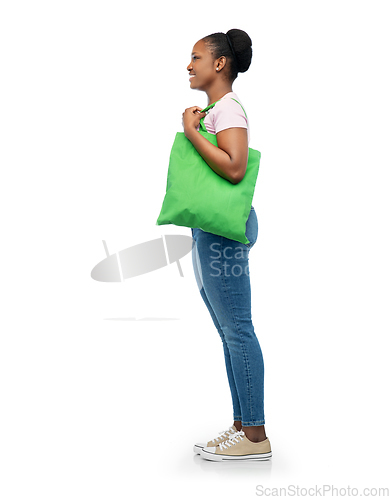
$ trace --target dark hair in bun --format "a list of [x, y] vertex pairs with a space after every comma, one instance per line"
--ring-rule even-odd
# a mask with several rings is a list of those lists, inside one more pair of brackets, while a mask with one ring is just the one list
[[238, 29], [231, 29], [225, 34], [220, 32], [209, 35], [203, 38], [204, 41], [209, 48], [215, 59], [217, 59], [222, 56], [225, 56], [229, 63], [229, 76], [231, 81], [234, 81], [237, 77], [238, 73], [247, 71], [251, 63], [252, 55], [252, 43], [251, 39], [246, 32]]

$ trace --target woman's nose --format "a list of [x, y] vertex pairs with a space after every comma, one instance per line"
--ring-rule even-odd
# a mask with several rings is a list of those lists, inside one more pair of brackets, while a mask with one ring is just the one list
[[191, 63], [187, 66], [187, 70], [190, 71], [192, 68], [192, 62], [189, 62]]

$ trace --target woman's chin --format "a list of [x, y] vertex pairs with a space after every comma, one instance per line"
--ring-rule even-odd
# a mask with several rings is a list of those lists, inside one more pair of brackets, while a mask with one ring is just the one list
[[192, 82], [190, 82], [190, 89], [197, 90], [203, 90], [200, 87]]
[[191, 78], [189, 84], [190, 82], [190, 88], [193, 89], [198, 89], [198, 85], [197, 85], [195, 81], [194, 83], [194, 78]]

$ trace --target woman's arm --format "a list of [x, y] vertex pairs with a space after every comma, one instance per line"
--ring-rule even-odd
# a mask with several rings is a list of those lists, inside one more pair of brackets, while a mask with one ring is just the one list
[[190, 140], [198, 152], [206, 162], [217, 174], [235, 184], [241, 181], [245, 175], [248, 158], [248, 148], [247, 129], [238, 127], [226, 129], [216, 134], [218, 147], [212, 144], [196, 130], [200, 120], [206, 113], [198, 113], [202, 109], [198, 107], [192, 107], [186, 109], [183, 115], [183, 123], [185, 136]]

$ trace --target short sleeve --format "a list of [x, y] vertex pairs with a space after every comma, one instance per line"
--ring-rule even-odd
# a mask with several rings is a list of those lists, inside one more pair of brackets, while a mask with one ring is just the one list
[[244, 111], [242, 107], [238, 102], [231, 98], [227, 98], [220, 101], [215, 105], [212, 120], [213, 118], [213, 123], [216, 134], [221, 131], [226, 129], [235, 127], [248, 129], [248, 123]]

